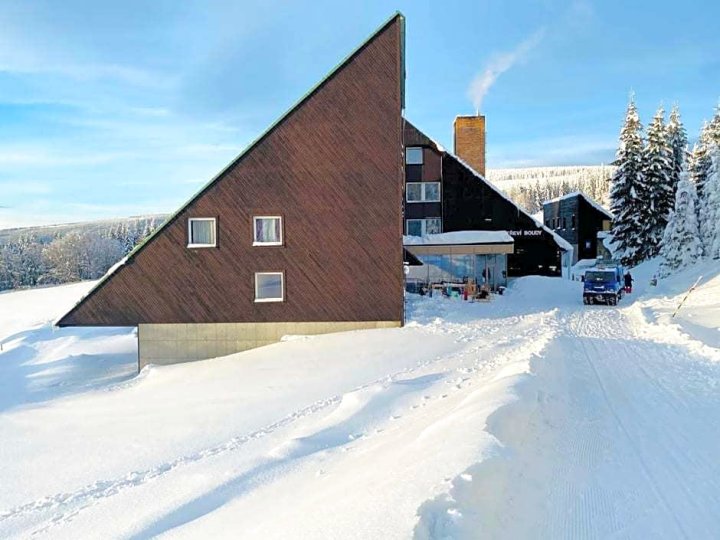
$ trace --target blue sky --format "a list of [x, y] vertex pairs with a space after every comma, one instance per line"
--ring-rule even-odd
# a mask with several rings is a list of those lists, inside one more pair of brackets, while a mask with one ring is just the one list
[[720, 95], [720, 2], [709, 1], [543, 0], [531, 1], [385, 2], [163, 1], [126, 0], [122, 2], [2, 0], [0, 10], [0, 228], [172, 211], [225, 165], [398, 8], [407, 18], [407, 117], [445, 146], [451, 149], [453, 117], [475, 112], [471, 88], [486, 90], [480, 106], [488, 122], [488, 165], [492, 167], [605, 163], [612, 159], [628, 95], [633, 89], [645, 124], [661, 102], [668, 108], [677, 101], [691, 137], [695, 136], [703, 120], [710, 117]]

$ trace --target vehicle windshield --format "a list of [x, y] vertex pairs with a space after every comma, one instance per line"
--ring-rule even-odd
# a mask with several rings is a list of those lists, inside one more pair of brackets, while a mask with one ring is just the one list
[[610, 282], [615, 280], [615, 271], [588, 271], [585, 275], [585, 282]]

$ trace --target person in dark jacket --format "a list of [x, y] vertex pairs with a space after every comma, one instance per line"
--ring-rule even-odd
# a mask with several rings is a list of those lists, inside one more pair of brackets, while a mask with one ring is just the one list
[[625, 292], [629, 293], [633, 292], [632, 291], [632, 284], [634, 280], [629, 271], [624, 275]]

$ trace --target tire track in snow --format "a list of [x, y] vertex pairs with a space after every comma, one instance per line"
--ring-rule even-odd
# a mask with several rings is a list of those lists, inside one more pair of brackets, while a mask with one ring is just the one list
[[[583, 342], [586, 357], [603, 391], [611, 411], [617, 420], [658, 499], [673, 518], [682, 534], [688, 537], [693, 537], [678, 516], [678, 501], [671, 503], [666, 496], [666, 492], [672, 494], [679, 488], [684, 495], [681, 505], [692, 505], [691, 512], [702, 519], [691, 519], [695, 529], [705, 527], [706, 534], [713, 528], [706, 525], [713, 521], [713, 512], [708, 511], [709, 506], [706, 494], [702, 496], [697, 494], [697, 485], [689, 485], [688, 477], [703, 470], [715, 487], [712, 492], [718, 494], [716, 479], [719, 467], [712, 456], [702, 457], [703, 447], [693, 438], [688, 438], [685, 433], [701, 432], [707, 429], [708, 423], [713, 424], [712, 417], [703, 420], [698, 426], [693, 412], [700, 402], [681, 383], [675, 380], [675, 391], [649, 370], [651, 366], [664, 371], [669, 367], [681, 363], [686, 369], [696, 361], [678, 355], [678, 345], [649, 342], [636, 338], [625, 347], [619, 359], [623, 364], [625, 381], [620, 380], [613, 369], [607, 369], [603, 376], [592, 358], [608, 358], [612, 351], [605, 343], [593, 341], [594, 355], [587, 353], [587, 345]], [[624, 401], [622, 411], [626, 413], [627, 419], [634, 424], [631, 428], [611, 401], [608, 380], [614, 384], [616, 394], [618, 390]], [[675, 486], [661, 485], [652, 467], [673, 482]], [[649, 448], [642, 449], [634, 433], [642, 440], [651, 438], [654, 444]], [[623, 312], [614, 314], [615, 326], [622, 327]], [[655, 392], [642, 391], [645, 384]], [[719, 498], [710, 494], [716, 505]], [[646, 452], [652, 461], [652, 465], [647, 461]], [[658, 455], [662, 457], [662, 463], [657, 462]], [[627, 381], [634, 381], [631, 389]], [[657, 447], [662, 448], [662, 454], [658, 453]]]
[[636, 442], [620, 417], [613, 403], [610, 399], [606, 388], [591, 357], [588, 353], [584, 342], [580, 340], [581, 345], [584, 351], [584, 357], [593, 372], [608, 408], [618, 425], [628, 443], [636, 458], [638, 463], [643, 470], [643, 474], [651, 487], [655, 495], [664, 507], [666, 512], [671, 516], [683, 538], [689, 539], [690, 537], [678, 517], [656, 480], [638, 447]]

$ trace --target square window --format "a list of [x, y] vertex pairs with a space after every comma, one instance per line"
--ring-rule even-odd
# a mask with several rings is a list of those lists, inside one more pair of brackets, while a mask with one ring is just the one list
[[432, 182], [423, 184], [424, 190], [424, 195], [423, 200], [427, 202], [440, 202], [440, 182]]
[[188, 247], [194, 248], [203, 247], [216, 247], [216, 218], [190, 218], [188, 221]]
[[278, 216], [260, 216], [253, 218], [254, 231], [253, 244], [254, 246], [282, 245], [282, 218]]
[[422, 147], [407, 147], [406, 150], [405, 159], [405, 163], [409, 165], [423, 165], [423, 151]]
[[430, 218], [425, 220], [425, 234], [438, 234], [442, 232], [442, 224], [440, 218]]
[[418, 202], [422, 201], [422, 183], [407, 183], [406, 188], [406, 197], [408, 202]]
[[423, 220], [417, 219], [409, 219], [406, 223], [407, 235], [412, 236], [422, 236], [422, 228]]
[[280, 302], [284, 300], [284, 274], [281, 272], [266, 272], [264, 273], [255, 273], [255, 302]]

